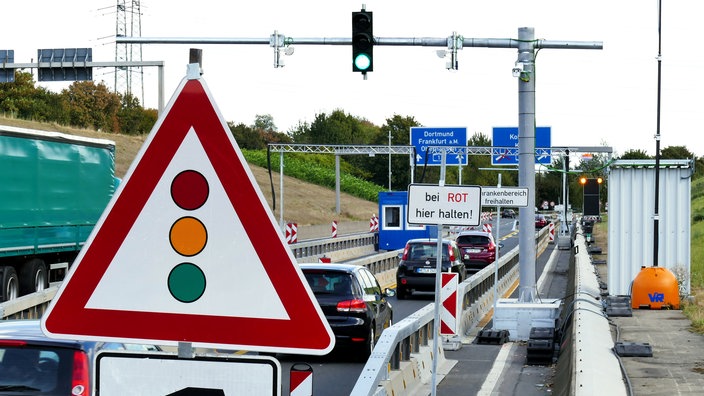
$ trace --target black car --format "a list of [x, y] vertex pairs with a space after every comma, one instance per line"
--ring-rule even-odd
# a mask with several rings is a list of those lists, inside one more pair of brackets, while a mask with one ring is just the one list
[[383, 330], [392, 325], [393, 315], [393, 309], [387, 298], [394, 295], [394, 291], [389, 289], [383, 290], [372, 273], [365, 266], [337, 263], [301, 263], [299, 265], [311, 288], [335, 336], [336, 341], [335, 350], [351, 349], [359, 359], [366, 360], [371, 353]]
[[24, 395], [61, 396], [72, 395], [79, 396], [90, 395], [92, 391], [92, 369], [95, 353], [99, 350], [126, 350], [160, 351], [159, 346], [134, 344], [108, 343], [99, 342], [55, 339], [44, 336], [38, 320], [1, 320], [0, 325], [0, 395]]
[[[398, 299], [404, 299], [415, 291], [435, 291], [435, 283], [437, 263], [437, 239], [429, 238], [410, 239], [406, 244], [399, 263], [396, 274], [397, 286], [396, 291]], [[466, 277], [466, 268], [459, 249], [455, 241], [443, 238], [441, 247], [442, 257], [442, 272], [452, 271], [459, 274], [459, 282], [463, 282]]]

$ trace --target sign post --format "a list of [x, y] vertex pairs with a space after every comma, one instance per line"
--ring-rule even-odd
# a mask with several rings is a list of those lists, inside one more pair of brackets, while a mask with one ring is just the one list
[[421, 225], [436, 224], [438, 228], [435, 291], [435, 307], [433, 343], [433, 361], [431, 386], [433, 396], [436, 390], [438, 338], [441, 332], [440, 326], [440, 308], [441, 300], [440, 296], [442, 285], [442, 237], [444, 224], [479, 226], [481, 219], [481, 186], [445, 186], [445, 151], [441, 151], [441, 167], [439, 185], [419, 184], [409, 184], [408, 196], [407, 217], [408, 223]]

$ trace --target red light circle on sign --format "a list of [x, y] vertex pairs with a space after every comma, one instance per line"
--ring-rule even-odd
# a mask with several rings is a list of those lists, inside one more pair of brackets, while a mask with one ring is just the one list
[[173, 180], [171, 186], [171, 195], [176, 205], [185, 210], [194, 210], [200, 208], [207, 200], [209, 193], [209, 186], [207, 180], [200, 172], [193, 170], [186, 170], [179, 173]]

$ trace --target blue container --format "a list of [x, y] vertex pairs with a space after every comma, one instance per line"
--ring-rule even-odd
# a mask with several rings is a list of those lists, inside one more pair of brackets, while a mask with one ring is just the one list
[[393, 191], [391, 192], [380, 192], [378, 196], [379, 208], [379, 250], [393, 250], [402, 249], [409, 239], [418, 238], [437, 238], [437, 225], [420, 225], [408, 224], [406, 220], [408, 201], [408, 191]]

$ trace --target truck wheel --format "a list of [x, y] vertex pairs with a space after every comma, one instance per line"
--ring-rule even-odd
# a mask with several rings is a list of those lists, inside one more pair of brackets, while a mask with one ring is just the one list
[[0, 267], [0, 279], [2, 282], [0, 292], [0, 301], [3, 302], [13, 300], [17, 298], [19, 293], [18, 277], [15, 269], [11, 266]]
[[46, 265], [43, 260], [35, 258], [25, 263], [20, 269], [19, 275], [20, 285], [20, 294], [23, 295], [30, 294], [35, 292], [44, 290], [48, 288], [48, 274]]

